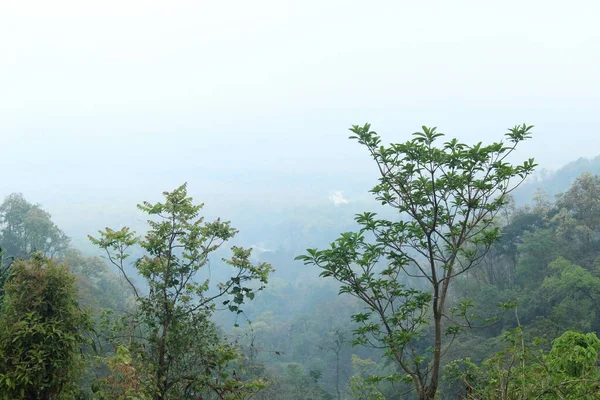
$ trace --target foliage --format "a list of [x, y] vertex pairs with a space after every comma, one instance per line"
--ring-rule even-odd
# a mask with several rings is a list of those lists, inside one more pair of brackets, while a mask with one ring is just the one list
[[39, 252], [48, 257], [54, 257], [63, 254], [69, 246], [69, 238], [50, 220], [50, 214], [42, 209], [39, 205], [30, 203], [25, 200], [22, 194], [14, 193], [7, 197], [0, 206], [0, 246], [6, 253], [6, 257], [19, 258], [27, 258], [30, 253]]
[[71, 248], [64, 254], [63, 261], [70, 267], [77, 279], [78, 291], [80, 295], [80, 303], [97, 316], [104, 311], [109, 310], [115, 313], [122, 313], [128, 311], [132, 308], [133, 296], [129, 294], [129, 287], [123, 279], [115, 274], [101, 257], [85, 257], [81, 251]]
[[322, 389], [318, 383], [321, 377], [321, 372], [317, 370], [311, 370], [307, 373], [301, 365], [297, 363], [289, 363], [286, 368], [275, 394], [277, 399], [294, 400], [299, 400], [308, 398], [318, 400], [332, 400], [333, 396]]
[[447, 367], [448, 376], [463, 382], [465, 389], [464, 399], [495, 399], [516, 400], [539, 399], [570, 399], [597, 398], [599, 394], [600, 371], [596, 365], [600, 349], [600, 340], [592, 333], [585, 334], [568, 331], [555, 340], [550, 351], [546, 353], [537, 346], [527, 345], [521, 327], [505, 334], [508, 347], [483, 363], [481, 367], [471, 362], [468, 358], [452, 362]]
[[68, 268], [40, 255], [36, 255], [29, 261], [16, 261], [12, 268], [12, 278], [6, 286], [6, 294], [4, 300], [4, 312], [0, 318], [0, 392], [3, 399], [55, 399], [68, 398], [76, 389], [76, 383], [81, 363], [80, 348], [86, 342], [85, 333], [91, 328], [88, 316], [79, 308], [74, 278]]
[[69, 246], [69, 238], [50, 220], [50, 214], [45, 211], [38, 205], [27, 202], [21, 193], [13, 193], [5, 198], [0, 207], [0, 315], [2, 311], [2, 300], [4, 293], [4, 284], [8, 281], [11, 274], [10, 265], [16, 258], [28, 258], [33, 251], [51, 257], [63, 254]]
[[[597, 398], [593, 385], [598, 384], [595, 339], [600, 331], [600, 227], [598, 223], [599, 176], [585, 174], [578, 177], [572, 170], [555, 185], [553, 177], [527, 186], [530, 193], [537, 191], [531, 204], [518, 207], [507, 196], [501, 209], [492, 217], [487, 230], [497, 229], [500, 236], [487, 251], [483, 244], [472, 242], [463, 248], [467, 251], [481, 251], [482, 258], [449, 285], [444, 316], [443, 330], [450, 334], [444, 337], [441, 365], [458, 380], [441, 380], [436, 393], [440, 400], [465, 396], [473, 398]], [[258, 242], [263, 248], [251, 258], [281, 265], [276, 278], [269, 278], [268, 289], [258, 292], [261, 283], [245, 283], [256, 295], [252, 302], [243, 301], [243, 316], [254, 322], [227, 331], [242, 315], [232, 291], [197, 313], [197, 318], [173, 322], [166, 343], [166, 354], [185, 354], [169, 364], [174, 377], [182, 377], [169, 391], [167, 398], [215, 400], [220, 398], [265, 400], [415, 398], [410, 390], [414, 382], [393, 357], [381, 358], [387, 346], [363, 330], [373, 346], [347, 347], [351, 332], [379, 322], [375, 313], [368, 320], [351, 320], [351, 315], [362, 316], [370, 311], [359, 297], [338, 296], [339, 282], [319, 279], [312, 269], [300, 268], [292, 262], [292, 254], [303, 248], [317, 246], [337, 233], [355, 228], [350, 215], [366, 208], [360, 200], [346, 206], [319, 209], [318, 214], [303, 211], [273, 213], [260, 224], [245, 228], [246, 235], [235, 240]], [[136, 242], [124, 253], [132, 254], [121, 264], [127, 274], [115, 275], [105, 259], [88, 256], [73, 248], [62, 247], [53, 262], [67, 264], [75, 279], [79, 304], [89, 311], [95, 323], [93, 346], [82, 346], [86, 366], [77, 353], [72, 381], [62, 389], [61, 398], [152, 399], [156, 394], [156, 342], [161, 330], [155, 336], [131, 285], [143, 299], [148, 299], [150, 284], [135, 272], [135, 264], [145, 256], [154, 257], [138, 244], [144, 240], [133, 233]], [[14, 226], [27, 227], [17, 241], [23, 257], [27, 257], [39, 232], [49, 236], [53, 229], [44, 229], [43, 216], [48, 214], [32, 212], [27, 219], [18, 205], [28, 203], [15, 201], [8, 215]], [[228, 281], [229, 272], [238, 270], [219, 261], [228, 251], [223, 248], [210, 252], [211, 258], [192, 278], [195, 283], [208, 283], [203, 295], [207, 299], [219, 293], [218, 280]], [[435, 342], [431, 300], [424, 305], [423, 324], [415, 330], [406, 351], [423, 357], [423, 372], [430, 366]], [[426, 278], [410, 277], [419, 273], [417, 266], [407, 264], [398, 279], [398, 293], [409, 296], [428, 295], [430, 285]], [[476, 316], [497, 314], [497, 303], [512, 304], [518, 298], [520, 325], [506, 315], [490, 324]], [[376, 208], [378, 220], [410, 222], [410, 217], [387, 205]], [[14, 257], [1, 250], [5, 259], [0, 264], [0, 299], [3, 283], [9, 282]], [[383, 254], [373, 268], [373, 282], [381, 278], [380, 272], [391, 266]], [[365, 244], [378, 244], [372, 231], [362, 231]], [[421, 262], [425, 258], [407, 247], [410, 256]], [[564, 189], [565, 193], [554, 199], [546, 196]], [[586, 336], [575, 332], [561, 337], [565, 330], [591, 333]], [[399, 296], [394, 306], [411, 300]], [[202, 301], [202, 296], [192, 295], [191, 301]], [[232, 306], [233, 312], [215, 312]], [[578, 162], [577, 174], [586, 166]], [[155, 214], [150, 219], [161, 222]], [[0, 233], [9, 226], [3, 223]], [[381, 285], [380, 290], [394, 287]], [[0, 247], [5, 247], [0, 234]], [[477, 325], [478, 329], [462, 330]]]
[[[210, 317], [216, 308], [216, 299], [227, 298], [221, 302], [231, 311], [239, 314], [243, 303], [254, 298], [256, 290], [261, 290], [272, 267], [264, 263], [254, 265], [250, 260], [251, 250], [233, 246], [233, 258], [223, 260], [235, 273], [230, 279], [211, 288], [210, 277], [199, 281], [198, 273], [205, 271], [209, 265], [209, 256], [238, 233], [226, 221], [205, 222], [199, 215], [202, 205], [194, 205], [185, 184], [171, 192], [164, 192], [165, 201], [153, 204], [145, 202], [137, 207], [150, 216], [149, 229], [142, 239], [126, 227], [119, 230], [105, 229], [97, 239], [90, 236], [91, 242], [104, 250], [110, 262], [117, 267], [130, 285], [136, 298], [138, 312], [129, 320], [133, 327], [129, 339], [131, 353], [138, 352], [153, 374], [151, 391], [154, 399], [176, 399], [195, 398], [206, 392], [216, 393], [219, 398], [230, 398], [246, 391], [253, 392], [264, 385], [259, 381], [242, 382], [239, 376], [234, 377], [225, 367], [238, 357], [235, 347], [221, 343]], [[141, 277], [145, 279], [149, 289], [147, 294], [141, 293], [125, 270], [129, 249], [138, 244], [145, 254], [132, 262]]]
[[548, 265], [551, 275], [545, 278], [540, 288], [540, 292], [551, 308], [549, 318], [560, 324], [582, 331], [586, 331], [600, 327], [597, 321], [600, 314], [600, 278], [580, 266], [574, 264], [561, 257]]
[[377, 385], [372, 379], [380, 373], [378, 364], [372, 360], [362, 359], [356, 355], [352, 355], [352, 363], [354, 374], [349, 378], [352, 397], [358, 400], [385, 400], [385, 397]]
[[11, 271], [7, 262], [5, 262], [5, 250], [0, 249], [0, 317], [2, 314], [3, 306], [3, 302], [5, 291], [4, 286], [8, 281], [10, 277]]
[[547, 266], [559, 256], [560, 252], [560, 247], [556, 245], [554, 233], [551, 229], [539, 229], [531, 232], [525, 232], [522, 237], [522, 243], [518, 246], [519, 258], [517, 263], [516, 280], [517, 284], [524, 288], [530, 289], [540, 284], [549, 273]]
[[[600, 382], [596, 363], [597, 351], [595, 335], [600, 331], [598, 303], [600, 292], [599, 248], [600, 244], [594, 213], [599, 178], [584, 174], [573, 181], [573, 186], [554, 203], [539, 200], [534, 207], [525, 207], [513, 211], [502, 230], [515, 238], [512, 246], [507, 248], [507, 258], [514, 258], [518, 267], [515, 283], [505, 282], [494, 297], [507, 296], [520, 299], [519, 304], [522, 326], [511, 329], [514, 325], [506, 320], [502, 323], [510, 332], [506, 337], [510, 346], [480, 366], [472, 360], [461, 360], [462, 375], [473, 387], [472, 398], [513, 398], [517, 399], [540, 398], [598, 398], [596, 388]], [[491, 303], [485, 298], [490, 289], [479, 287], [469, 293], [476, 296], [478, 302]], [[496, 337], [480, 338], [488, 349], [495, 347]], [[544, 346], [530, 343], [544, 343], [531, 337], [540, 337], [554, 344], [549, 352]], [[505, 262], [498, 254], [488, 253], [496, 258], [495, 266]], [[463, 350], [462, 354], [470, 356], [477, 352]], [[523, 224], [525, 218], [534, 224]], [[573, 331], [592, 333], [584, 335]], [[580, 364], [587, 358], [589, 363]], [[468, 371], [474, 372], [469, 379]], [[521, 231], [517, 236], [511, 234]]]
[[95, 395], [98, 399], [115, 400], [147, 400], [151, 399], [151, 395], [146, 392], [149, 385], [144, 382], [152, 378], [148, 374], [140, 371], [139, 362], [135, 363], [128, 349], [123, 346], [118, 346], [115, 355], [107, 359], [110, 370], [110, 375], [96, 384], [94, 388]]
[[595, 176], [588, 172], [583, 174], [577, 178], [569, 190], [559, 196], [557, 203], [558, 208], [564, 208], [568, 210], [576, 220], [580, 221], [589, 229], [594, 231], [600, 228], [600, 176]]
[[[340, 292], [356, 296], [365, 302], [368, 311], [354, 316], [354, 320], [363, 326], [357, 330], [357, 343], [386, 346], [389, 358], [394, 358], [411, 380], [420, 399], [433, 399], [437, 392], [444, 339], [443, 321], [450, 284], [455, 278], [477, 265], [493, 243], [500, 238], [499, 228], [493, 224], [493, 218], [506, 203], [506, 196], [533, 171], [535, 165], [532, 159], [514, 167], [506, 161], [518, 144], [530, 137], [531, 126], [517, 126], [506, 133], [507, 143], [498, 142], [485, 146], [480, 143], [470, 146], [453, 139], [436, 148], [436, 141], [445, 136], [434, 129], [425, 127], [408, 142], [383, 146], [380, 138], [367, 123], [364, 127], [354, 126], [352, 138], [365, 146], [376, 163], [380, 173], [379, 183], [371, 191], [382, 204], [399, 212], [400, 220], [379, 219], [375, 213], [369, 212], [357, 215], [356, 222], [362, 227], [358, 233], [345, 233], [326, 250], [309, 249], [306, 254], [297, 258], [308, 264], [315, 264], [323, 269], [322, 276], [334, 278], [343, 284]], [[408, 277], [419, 278], [426, 289], [420, 290], [404, 285]], [[422, 342], [425, 327], [433, 326], [433, 343], [427, 345]], [[450, 327], [447, 333], [457, 334], [457, 327]]]

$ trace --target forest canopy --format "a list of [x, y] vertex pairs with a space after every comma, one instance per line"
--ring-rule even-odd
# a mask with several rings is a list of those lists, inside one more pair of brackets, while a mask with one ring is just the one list
[[[367, 125], [352, 127], [352, 136], [374, 161], [381, 176], [371, 191], [377, 203], [364, 203], [377, 211], [359, 211], [354, 220], [341, 208], [300, 213], [279, 222], [280, 245], [271, 249], [244, 247], [232, 222], [204, 216], [204, 207], [189, 195], [186, 183], [162, 194], [160, 201], [141, 202], [137, 209], [146, 221], [135, 227], [105, 228], [88, 237], [97, 250], [78, 249], [46, 210], [19, 194], [10, 194], [0, 206], [0, 399], [252, 399], [263, 400], [436, 399], [530, 399], [577, 399], [598, 397], [599, 372], [600, 290], [600, 177], [583, 162], [576, 175], [569, 166], [570, 180], [560, 171], [543, 181], [526, 180], [537, 164], [531, 159], [513, 165], [506, 160], [533, 131], [527, 124], [511, 128], [501, 142], [466, 144], [426, 127], [406, 142], [388, 144]], [[320, 245], [297, 257], [303, 245], [317, 241]]]

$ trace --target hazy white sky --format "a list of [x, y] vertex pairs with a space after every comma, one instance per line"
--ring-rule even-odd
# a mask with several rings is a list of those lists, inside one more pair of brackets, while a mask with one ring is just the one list
[[600, 26], [597, 21], [600, 7], [596, 1], [358, 1], [306, 0], [200, 1], [152, 0], [54, 1], [0, 0], [0, 135], [2, 179], [0, 196], [19, 190], [33, 201], [56, 202], [140, 200], [185, 181], [205, 201], [267, 201], [271, 197], [283, 198], [322, 197], [370, 180], [374, 173], [368, 155], [355, 143], [347, 140], [349, 125], [369, 122], [388, 141], [403, 141], [422, 125], [438, 126], [441, 131], [468, 141], [497, 141], [508, 127], [524, 122], [536, 125], [535, 138], [519, 151], [523, 159], [534, 155], [545, 168], [556, 168], [578, 157], [600, 155]]

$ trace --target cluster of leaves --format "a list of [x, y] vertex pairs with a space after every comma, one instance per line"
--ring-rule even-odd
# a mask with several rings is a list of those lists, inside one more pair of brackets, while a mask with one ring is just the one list
[[13, 193], [7, 197], [0, 206], [0, 242], [7, 258], [28, 258], [32, 252], [38, 252], [49, 257], [59, 257], [69, 248], [69, 239], [52, 221], [48, 212], [42, 209], [40, 205], [28, 203], [21, 193]]
[[550, 351], [546, 352], [538, 345], [527, 345], [522, 328], [518, 327], [504, 335], [504, 340], [507, 344], [506, 348], [478, 366], [469, 359], [456, 360], [446, 366], [447, 378], [461, 381], [465, 388], [465, 399], [490, 399], [494, 398], [510, 400], [543, 399], [572, 399], [597, 398], [599, 395], [600, 369], [596, 366], [600, 350], [600, 341], [594, 333], [583, 334], [578, 332], [568, 331], [555, 340]]
[[[567, 331], [600, 333], [598, 301], [600, 297], [600, 227], [596, 217], [600, 211], [600, 204], [597, 197], [600, 190], [600, 177], [585, 173], [574, 181], [571, 187], [552, 202], [541, 192], [537, 193], [531, 206], [507, 209], [506, 218], [501, 227], [502, 239], [484, 259], [480, 268], [471, 272], [455, 289], [455, 296], [460, 297], [468, 296], [487, 313], [500, 301], [519, 298], [519, 321], [522, 325], [525, 347], [530, 347], [536, 337], [549, 341], [554, 341], [554, 347], [563, 342], [557, 339]], [[472, 335], [448, 357], [462, 357], [470, 355], [475, 363], [489, 357], [490, 350], [503, 347], [496, 338], [503, 336], [503, 332], [515, 329], [515, 319], [505, 318], [494, 326], [480, 330], [476, 336]], [[577, 389], [567, 389], [577, 393], [585, 384], [560, 374], [555, 370], [539, 368], [527, 390], [541, 390], [549, 398], [561, 398], [553, 388], [569, 388], [572, 382], [577, 383]], [[578, 354], [578, 347], [573, 344], [563, 348], [562, 355], [555, 360], [568, 360], [570, 354]], [[548, 359], [538, 355], [537, 366], [549, 366]], [[502, 370], [506, 373], [506, 365], [496, 363], [496, 379]], [[522, 383], [515, 381], [510, 383], [526, 390]], [[590, 357], [594, 358], [592, 347], [588, 346]], [[520, 376], [513, 373], [509, 375], [515, 380]], [[555, 394], [545, 393], [546, 388]], [[486, 361], [488, 368], [492, 361]]]
[[[136, 311], [126, 319], [131, 325], [126, 344], [146, 365], [153, 375], [149, 390], [155, 399], [177, 399], [196, 398], [201, 394], [212, 393], [223, 399], [255, 391], [265, 383], [258, 380], [244, 382], [238, 377], [233, 378], [226, 367], [238, 357], [236, 347], [221, 342], [210, 318], [216, 308], [218, 299], [232, 311], [239, 314], [243, 303], [254, 298], [255, 291], [263, 288], [273, 267], [266, 263], [254, 264], [250, 261], [251, 250], [235, 246], [231, 248], [233, 256], [222, 261], [234, 271], [230, 279], [211, 287], [209, 273], [202, 279], [197, 275], [208, 270], [210, 255], [238, 233], [229, 223], [218, 220], [208, 223], [199, 215], [202, 205], [195, 205], [187, 193], [186, 184], [171, 192], [164, 192], [165, 201], [153, 204], [145, 202], [137, 207], [149, 215], [149, 229], [143, 238], [126, 227], [119, 230], [106, 229], [99, 232], [99, 238], [90, 237], [91, 242], [104, 250], [109, 261], [116, 266], [131, 287], [136, 300]], [[141, 292], [126, 271], [130, 249], [137, 246], [144, 253], [131, 263], [148, 286], [148, 293]]]
[[16, 258], [27, 259], [31, 254], [36, 253], [51, 257], [61, 256], [68, 249], [70, 240], [52, 221], [49, 213], [42, 209], [39, 205], [30, 203], [24, 199], [23, 195], [19, 193], [14, 193], [6, 197], [0, 206], [0, 315], [2, 311], [2, 301], [4, 294], [4, 286], [9, 280], [11, 273], [10, 266]]
[[152, 377], [145, 371], [141, 371], [139, 366], [141, 363], [135, 362], [128, 349], [123, 346], [118, 346], [114, 355], [105, 360], [108, 365], [110, 372], [108, 376], [94, 383], [93, 390], [97, 398], [104, 400], [148, 400], [152, 398], [150, 393], [146, 390], [149, 386], [148, 381]]
[[[353, 138], [364, 145], [376, 163], [380, 174], [379, 183], [371, 191], [379, 202], [398, 211], [399, 220], [380, 219], [376, 213], [368, 212], [356, 216], [356, 222], [362, 227], [358, 233], [345, 233], [326, 250], [308, 249], [306, 254], [296, 258], [307, 264], [314, 264], [323, 269], [322, 276], [334, 278], [342, 283], [340, 294], [349, 294], [363, 300], [368, 310], [352, 317], [363, 326], [356, 331], [358, 343], [385, 347], [389, 357], [395, 360], [412, 382], [420, 398], [433, 399], [436, 395], [444, 346], [443, 326], [450, 285], [453, 280], [477, 265], [500, 236], [499, 228], [493, 224], [494, 218], [506, 203], [506, 196], [532, 172], [536, 165], [531, 158], [520, 165], [511, 165], [506, 160], [520, 143], [530, 137], [531, 126], [516, 126], [506, 134], [507, 143], [498, 142], [485, 146], [480, 143], [470, 146], [453, 139], [438, 147], [436, 142], [444, 135], [431, 128], [424, 127], [408, 142], [382, 146], [380, 137], [368, 125], [352, 127]], [[409, 278], [422, 279], [421, 289], [406, 285]], [[433, 337], [424, 334], [427, 327], [432, 327]]]
[[59, 399], [74, 393], [78, 390], [76, 385], [82, 363], [80, 351], [86, 340], [86, 334], [91, 328], [90, 318], [78, 306], [75, 280], [68, 268], [40, 255], [35, 255], [30, 261], [16, 261], [12, 266], [12, 278], [5, 286], [6, 293], [4, 299], [3, 312], [0, 318], [0, 392], [3, 399], [23, 398], [28, 399]]

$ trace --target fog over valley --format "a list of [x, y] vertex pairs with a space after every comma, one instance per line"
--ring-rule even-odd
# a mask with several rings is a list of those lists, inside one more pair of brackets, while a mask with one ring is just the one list
[[593, 1], [393, 1], [303, 0], [208, 1], [106, 0], [102, 2], [7, 0], [0, 4], [0, 399], [87, 400], [295, 400], [596, 399], [600, 385], [600, 158], [600, 48], [599, 5]]

